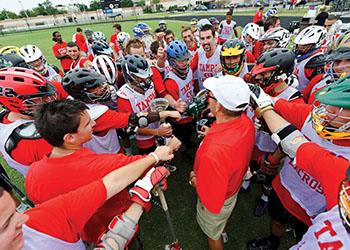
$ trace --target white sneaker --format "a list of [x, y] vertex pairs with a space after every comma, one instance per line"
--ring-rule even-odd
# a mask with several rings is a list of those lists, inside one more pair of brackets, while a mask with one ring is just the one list
[[226, 232], [224, 231], [221, 235], [221, 236], [223, 243], [227, 243], [228, 241], [228, 236]]

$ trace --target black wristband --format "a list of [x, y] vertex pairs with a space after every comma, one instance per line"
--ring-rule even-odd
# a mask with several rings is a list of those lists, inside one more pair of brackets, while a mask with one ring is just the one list
[[281, 141], [297, 129], [296, 127], [290, 124], [288, 125], [274, 135], [277, 135], [279, 139], [279, 141]]

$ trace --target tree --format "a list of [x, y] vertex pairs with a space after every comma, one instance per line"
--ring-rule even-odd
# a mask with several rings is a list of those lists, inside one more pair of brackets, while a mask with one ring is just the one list
[[88, 10], [88, 6], [84, 4], [83, 4], [78, 3], [74, 5], [77, 6], [80, 11], [83, 12], [87, 10]]
[[127, 7], [133, 7], [133, 1], [131, 0], [121, 0], [121, 7], [124, 7], [122, 8]]
[[160, 3], [160, 0], [152, 0], [152, 4], [156, 5]]
[[0, 20], [10, 19], [14, 19], [18, 17], [16, 14], [16, 13], [9, 11], [8, 11], [4, 9], [4, 11], [3, 9], [0, 13]]
[[100, 1], [96, 0], [92, 0], [94, 1], [91, 1], [89, 6], [89, 10], [96, 10], [101, 9], [101, 6]]

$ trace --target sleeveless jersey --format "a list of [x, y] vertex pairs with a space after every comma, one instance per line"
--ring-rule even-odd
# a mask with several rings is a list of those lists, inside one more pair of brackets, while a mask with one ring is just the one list
[[47, 67], [47, 71], [46, 75], [43, 75], [44, 78], [49, 81], [56, 81], [61, 82], [61, 78], [62, 79], [60, 75], [49, 65]]
[[29, 227], [24, 224], [22, 228], [24, 241], [24, 246], [20, 249], [25, 250], [50, 249], [79, 250], [84, 250], [86, 249], [84, 244], [82, 240], [80, 240], [74, 243], [66, 242], [46, 234], [38, 231]]
[[70, 67], [71, 71], [73, 69], [79, 69], [84, 67], [84, 64], [86, 60], [81, 61], [83, 60], [81, 59], [87, 59], [84, 57], [80, 57], [79, 61], [76, 63], [73, 61]]
[[324, 250], [328, 249], [337, 250], [343, 250], [350, 249], [350, 236], [343, 224], [338, 211], [338, 205], [337, 205], [327, 212], [321, 214], [312, 220], [312, 224], [304, 235], [301, 241], [295, 245], [290, 248], [290, 250]]
[[29, 167], [22, 164], [14, 160], [7, 152], [5, 148], [5, 144], [7, 140], [14, 130], [16, 129], [23, 124], [27, 123], [31, 123], [34, 121], [28, 120], [24, 120], [20, 119], [8, 124], [6, 124], [0, 123], [0, 139], [1, 137], [0, 144], [0, 151], [3, 157], [7, 163], [11, 168], [13, 168], [25, 176], [28, 171]]
[[300, 91], [301, 91], [306, 87], [310, 80], [308, 79], [307, 78], [305, 74], [305, 67], [308, 62], [313, 58], [322, 54], [323, 53], [318, 52], [303, 60], [299, 62], [295, 58], [295, 65], [294, 72], [295, 76], [297, 76], [299, 82], [298, 89]]
[[[120, 146], [118, 136], [116, 129], [109, 129], [107, 133], [105, 135], [101, 136], [93, 135], [91, 140], [85, 143], [84, 142], [84, 147], [88, 148], [92, 151], [96, 153], [118, 153], [120, 150]], [[90, 113], [91, 119], [95, 120], [109, 110], [106, 106], [98, 104], [86, 104], [89, 108], [88, 112]]]
[[221, 30], [220, 35], [220, 39], [225, 41], [232, 38], [234, 30], [233, 32], [233, 30], [236, 26], [236, 22], [232, 20], [231, 21], [229, 25], [226, 21], [227, 20], [222, 20], [219, 26]]
[[[280, 175], [281, 183], [289, 192], [294, 201], [298, 203], [306, 212], [311, 218], [325, 211], [326, 207], [326, 202], [322, 187], [318, 180], [305, 171], [298, 169], [299, 168], [292, 163], [292, 160], [286, 157]], [[309, 140], [317, 144], [338, 156], [342, 156], [350, 161], [350, 148], [345, 146], [338, 146], [329, 141], [318, 136], [312, 125], [311, 117], [310, 114], [305, 121], [301, 131]]]
[[[142, 112], [149, 112], [150, 110], [150, 101], [156, 98], [156, 94], [153, 85], [143, 94], [137, 92], [131, 88], [130, 88], [128, 84], [124, 84], [117, 92], [119, 97], [129, 100], [130, 104], [132, 108], [133, 112], [137, 113]], [[136, 134], [136, 139], [139, 140], [147, 140], [153, 138], [153, 135], [142, 135]], [[159, 127], [159, 122], [155, 122], [148, 125], [148, 128], [155, 129]]]
[[198, 80], [199, 88], [200, 90], [204, 89], [203, 83], [205, 79], [215, 76], [219, 71], [218, 69], [221, 68], [220, 55], [221, 47], [222, 46], [218, 45], [212, 56], [209, 58], [207, 58], [206, 53], [202, 47], [198, 50], [198, 62], [197, 71], [196, 69]]

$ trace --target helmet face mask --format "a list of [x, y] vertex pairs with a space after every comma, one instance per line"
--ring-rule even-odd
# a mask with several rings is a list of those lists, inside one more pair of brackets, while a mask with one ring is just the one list
[[181, 41], [177, 40], [173, 41], [168, 45], [166, 49], [167, 53], [167, 57], [170, 65], [173, 69], [176, 74], [182, 78], [186, 77], [189, 70], [189, 60], [191, 56], [189, 52], [185, 43]]
[[50, 94], [43, 96], [39, 97], [35, 97], [27, 98], [22, 102], [22, 109], [21, 113], [29, 116], [33, 116], [33, 112], [35, 111], [36, 107], [44, 103], [47, 103], [53, 101], [57, 99], [57, 93], [52, 93], [50, 96]]
[[32, 62], [28, 62], [29, 67], [34, 70], [38, 72], [39, 74], [44, 75], [47, 73], [48, 67], [47, 63], [44, 57], [40, 57], [40, 58]]
[[90, 102], [94, 103], [98, 102], [109, 101], [111, 100], [111, 92], [108, 83], [102, 83], [102, 84], [94, 88], [89, 89], [86, 91], [86, 95], [88, 99], [89, 97]]
[[224, 73], [229, 75], [238, 76], [241, 72], [243, 68], [243, 66], [245, 62], [245, 47], [243, 42], [237, 39], [230, 39], [223, 44], [220, 53], [220, 60], [223, 70]]
[[265, 52], [277, 47], [278, 45], [278, 41], [273, 39], [269, 39], [271, 40], [264, 40], [263, 43], [263, 52]]
[[313, 127], [317, 133], [321, 138], [338, 140], [339, 139], [350, 139], [350, 110], [345, 109], [329, 105], [322, 104], [318, 102], [314, 102], [313, 109], [311, 114], [312, 122]]

